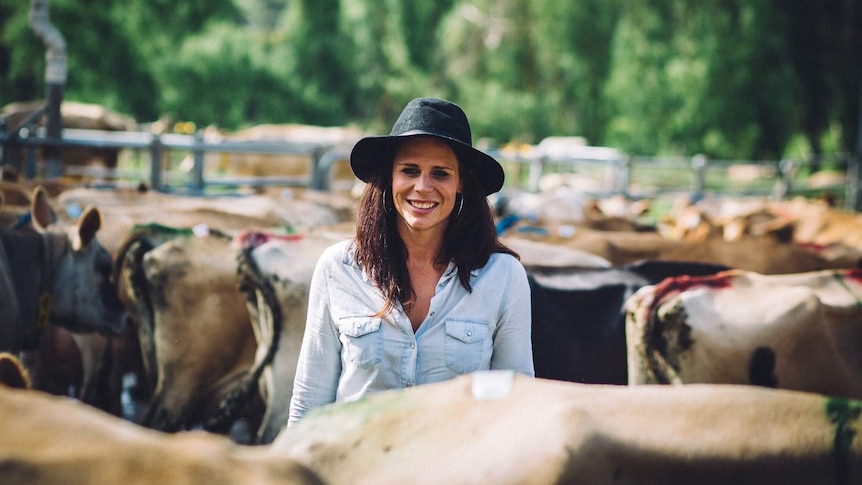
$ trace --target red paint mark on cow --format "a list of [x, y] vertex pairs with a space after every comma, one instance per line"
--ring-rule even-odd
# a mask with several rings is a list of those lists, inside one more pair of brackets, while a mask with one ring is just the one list
[[736, 274], [733, 272], [725, 271], [714, 275], [700, 276], [695, 276], [683, 275], [674, 277], [670, 277], [655, 285], [654, 290], [653, 308], [662, 304], [671, 297], [683, 292], [694, 288], [703, 287], [717, 289], [723, 289], [732, 287], [732, 279]]
[[283, 234], [271, 233], [260, 231], [243, 231], [235, 237], [233, 244], [243, 249], [253, 249], [267, 242], [275, 240], [290, 241], [296, 241], [301, 240], [304, 236], [301, 234]]

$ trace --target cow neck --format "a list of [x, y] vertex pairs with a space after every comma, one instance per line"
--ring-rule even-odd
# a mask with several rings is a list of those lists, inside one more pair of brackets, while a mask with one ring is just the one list
[[7, 229], [0, 231], [0, 238], [5, 250], [7, 263], [19, 306], [20, 320], [17, 324], [20, 330], [21, 341], [21, 350], [27, 351], [36, 349], [42, 331], [47, 324], [53, 299], [51, 290], [53, 258], [50, 234], [44, 233]]

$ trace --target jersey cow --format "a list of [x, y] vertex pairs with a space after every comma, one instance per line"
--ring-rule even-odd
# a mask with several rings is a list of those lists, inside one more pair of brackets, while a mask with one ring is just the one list
[[44, 189], [36, 188], [32, 197], [31, 214], [34, 230], [0, 229], [0, 349], [15, 352], [35, 349], [40, 329], [49, 322], [77, 332], [90, 332], [94, 331], [119, 332], [124, 328], [123, 308], [110, 281], [112, 266], [111, 257], [95, 237], [101, 223], [100, 211], [90, 205], [75, 224], [65, 228], [47, 228], [55, 218]]
[[542, 233], [518, 232], [506, 236], [511, 239], [522, 238], [557, 244], [584, 251], [603, 257], [616, 267], [646, 260], [680, 261], [716, 264], [766, 274], [782, 274], [806, 272], [828, 269], [854, 268], [862, 266], [862, 258], [858, 251], [838, 251], [834, 248], [822, 248], [781, 241], [771, 237], [753, 237], [730, 241], [717, 237], [701, 241], [669, 240], [655, 232], [599, 231], [580, 227], [575, 230], [568, 226], [568, 232], [563, 230], [566, 226], [557, 225]]
[[656, 285], [642, 288], [628, 301], [626, 326], [630, 384], [661, 383], [703, 383], [748, 384], [811, 392], [862, 400], [862, 325], [862, 270], [833, 270], [787, 275], [764, 275], [736, 270], [720, 273], [714, 276], [670, 278]]
[[807, 393], [742, 386], [697, 385], [684, 387], [656, 386], [597, 386], [528, 378], [501, 370], [462, 376], [449, 381], [371, 395], [362, 400], [320, 408], [283, 433], [274, 441], [272, 453], [305, 465], [317, 472], [326, 483], [423, 484], [454, 483], [533, 484], [650, 484], [667, 483], [728, 484], [819, 484], [858, 483], [862, 478], [861, 403]]
[[269, 485], [323, 485], [315, 473], [291, 460], [273, 457], [264, 449], [237, 446], [223, 437], [201, 432], [191, 432], [178, 435], [170, 435], [146, 429], [102, 412], [76, 401], [27, 390], [26, 374], [13, 356], [0, 353], [0, 419], [3, 423], [3, 432], [0, 436], [0, 484], [73, 485], [113, 485], [119, 483], [131, 485], [168, 484], [182, 485], [207, 484], [237, 485], [244, 484]]
[[266, 411], [257, 436], [258, 443], [270, 443], [286, 424], [299, 351], [304, 333], [308, 300], [308, 289], [313, 271], [320, 254], [329, 246], [343, 238], [337, 234], [331, 234], [279, 236], [271, 233], [254, 231], [243, 234], [236, 239], [241, 248], [239, 271], [240, 288], [247, 294], [247, 302], [257, 344], [255, 363], [249, 374], [254, 379], [248, 383], [259, 387], [266, 405]]
[[101, 239], [112, 255], [116, 255], [123, 243], [138, 225], [156, 224], [168, 227], [190, 228], [196, 226], [205, 226], [219, 231], [236, 233], [248, 228], [269, 229], [283, 228], [298, 229], [340, 222], [346, 215], [341, 202], [336, 206], [328, 205], [325, 196], [307, 200], [304, 194], [293, 197], [293, 192], [283, 194], [232, 196], [193, 197], [149, 191], [119, 190], [104, 190], [79, 188], [62, 192], [56, 199], [56, 205], [61, 208], [60, 214], [75, 214], [88, 204], [94, 204], [99, 207], [106, 222], [107, 233]]
[[212, 413], [243, 379], [253, 360], [255, 345], [243, 294], [237, 289], [236, 264], [237, 251], [231, 246], [231, 238], [221, 233], [213, 232], [196, 236], [189, 230], [151, 226], [133, 234], [121, 250], [118, 260], [122, 266], [118, 275], [123, 300], [138, 326], [138, 335], [148, 379], [154, 386], [154, 394], [140, 421], [143, 425], [165, 431], [176, 431], [205, 423], [212, 431], [227, 432], [235, 413], [218, 422], [211, 422]]

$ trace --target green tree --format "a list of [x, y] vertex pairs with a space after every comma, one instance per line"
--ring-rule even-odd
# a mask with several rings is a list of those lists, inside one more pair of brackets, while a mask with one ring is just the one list
[[692, 155], [698, 153], [721, 158], [778, 158], [792, 131], [792, 98], [794, 90], [783, 39], [774, 33], [780, 26], [769, 6], [761, 2], [728, 1], [720, 3], [682, 4], [668, 0], [646, 0], [629, 5], [618, 24], [614, 43], [612, 72], [606, 91], [614, 114], [608, 128], [608, 143], [638, 154]]
[[45, 52], [41, 44], [30, 31], [27, 14], [29, 6], [28, 2], [17, 0], [0, 0], [0, 37], [0, 106], [13, 101], [30, 100], [44, 97], [44, 58]]
[[273, 70], [271, 60], [259, 36], [249, 30], [238, 30], [227, 24], [212, 24], [207, 29], [195, 36], [187, 38], [175, 53], [160, 63], [157, 72], [163, 101], [161, 107], [162, 113], [168, 113], [179, 119], [193, 121], [200, 125], [215, 123], [226, 128], [236, 128], [249, 124], [278, 121], [288, 119], [295, 95]]
[[280, 29], [284, 32], [283, 39], [272, 58], [273, 63], [277, 68], [281, 78], [289, 83], [298, 96], [290, 108], [298, 119], [310, 123], [331, 125], [344, 123], [349, 109], [344, 103], [355, 89], [352, 79], [350, 67], [345, 58], [347, 44], [340, 29], [339, 0], [296, 0], [290, 3]]
[[[341, 0], [342, 30], [348, 35], [350, 40], [346, 49], [349, 65], [355, 85], [350, 112], [356, 119], [365, 120], [377, 131], [387, 129], [406, 103], [414, 97], [432, 92], [427, 72], [413, 65], [406, 33], [414, 28], [414, 24], [406, 25], [405, 3], [398, 0]], [[434, 11], [427, 8], [420, 10], [414, 8], [411, 12]], [[410, 18], [410, 22], [425, 22], [415, 18]], [[429, 0], [417, 0], [424, 3]], [[429, 29], [424, 25], [423, 30]]]
[[[444, 96], [461, 104], [469, 112], [476, 137], [504, 142], [513, 139], [535, 142], [548, 135], [585, 135], [591, 143], [616, 146], [637, 155], [704, 153], [715, 158], [779, 158], [802, 133], [812, 153], [833, 149], [851, 151], [858, 143], [862, 76], [862, 4], [857, 0], [775, 0], [703, 2], [678, 2], [674, 0], [470, 0], [321, 0], [191, 0], [179, 3], [167, 0], [50, 0], [51, 19], [66, 37], [69, 48], [67, 99], [98, 103], [147, 121], [165, 113], [198, 122], [233, 127], [260, 122], [361, 123], [376, 131], [385, 131], [409, 98], [421, 95]], [[0, 0], [0, 103], [44, 97], [44, 48], [29, 30], [26, 0]]]
[[[814, 154], [821, 153], [823, 136], [837, 131], [838, 139], [833, 144], [846, 152], [852, 152], [855, 148], [859, 131], [862, 76], [862, 6], [856, 0], [830, 0], [822, 2], [808, 2], [801, 0], [772, 0], [773, 7], [786, 18], [785, 34], [798, 88], [799, 124]], [[833, 125], [840, 129], [832, 130]]]
[[538, 68], [542, 74], [541, 89], [548, 99], [554, 134], [577, 135], [585, 136], [591, 143], [598, 144], [604, 143], [604, 130], [608, 120], [608, 104], [603, 90], [608, 79], [612, 57], [610, 51], [615, 28], [621, 9], [621, 2], [610, 0], [588, 0], [573, 2], [562, 0], [540, 0], [531, 3], [535, 9]]

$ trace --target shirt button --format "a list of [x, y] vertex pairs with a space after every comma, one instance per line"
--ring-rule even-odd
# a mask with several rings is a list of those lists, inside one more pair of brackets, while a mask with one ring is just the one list
[[469, 336], [467, 337], [472, 336], [472, 331], [470, 330], [469, 329], [466, 333], [466, 335]]
[[411, 349], [415, 349], [415, 343], [411, 343], [410, 346]]
[[428, 315], [432, 316], [436, 313], [433, 311]]
[[413, 384], [411, 384], [413, 383], [408, 381], [406, 384], [406, 387], [412, 387]]

